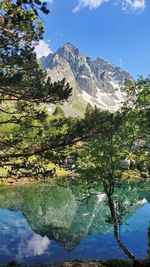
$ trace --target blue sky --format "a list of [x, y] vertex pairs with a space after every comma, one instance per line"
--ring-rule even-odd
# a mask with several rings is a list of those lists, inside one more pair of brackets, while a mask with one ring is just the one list
[[44, 17], [44, 24], [45, 30], [44, 39], [37, 48], [39, 56], [47, 54], [50, 50], [54, 52], [65, 43], [68, 42], [72, 43], [80, 49], [84, 54], [89, 56], [92, 58], [101, 57], [108, 60], [130, 72], [135, 77], [139, 75], [147, 76], [150, 72], [150, 0], [47, 0], [50, 11], [49, 15]]

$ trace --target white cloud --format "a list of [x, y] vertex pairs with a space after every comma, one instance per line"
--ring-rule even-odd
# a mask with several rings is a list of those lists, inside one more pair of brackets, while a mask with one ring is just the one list
[[46, 56], [50, 53], [52, 53], [51, 49], [50, 48], [48, 43], [43, 40], [40, 40], [38, 44], [38, 45], [35, 46], [35, 49], [34, 49], [37, 55], [37, 58], [41, 58], [42, 56]]
[[42, 0], [42, 2], [47, 2], [51, 4], [52, 4], [54, 0]]
[[28, 244], [28, 248], [31, 254], [35, 256], [45, 254], [43, 253], [47, 250], [50, 243], [50, 241], [46, 236], [42, 237], [40, 235], [36, 234], [35, 234], [29, 242]]
[[107, 2], [110, 0], [79, 0], [79, 1], [78, 5], [74, 8], [73, 12], [77, 12], [78, 11], [82, 8], [87, 7], [90, 9], [94, 9], [99, 7], [99, 6], [105, 2]]
[[141, 11], [145, 8], [145, 0], [123, 0], [122, 3], [123, 10], [134, 9], [132, 10]]
[[20, 259], [25, 258], [23, 257], [29, 258], [27, 257], [38, 256], [43, 255], [47, 250], [51, 242], [46, 236], [43, 237], [35, 233], [34, 233], [31, 239], [29, 240], [28, 241], [23, 239], [19, 245], [18, 249], [18, 253], [17, 258]]
[[[123, 11], [127, 11], [127, 10], [131, 9], [135, 11], [141, 11], [145, 8], [146, 2], [146, 0], [113, 0], [116, 5], [119, 3], [122, 3], [122, 9]], [[85, 7], [90, 9], [95, 9], [101, 6], [104, 2], [108, 2], [110, 0], [78, 0], [78, 4], [73, 10], [73, 12], [81, 11], [80, 10]]]

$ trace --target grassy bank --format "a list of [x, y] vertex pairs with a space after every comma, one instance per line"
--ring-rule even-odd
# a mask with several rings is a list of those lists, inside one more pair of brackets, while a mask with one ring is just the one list
[[[69, 179], [69, 177], [76, 177], [77, 179], [81, 177], [79, 173], [71, 171], [71, 170], [58, 167], [58, 166], [52, 163], [50, 163], [48, 168], [55, 169], [55, 174], [51, 177], [44, 179], [39, 179], [26, 177], [18, 179], [14, 178], [16, 177], [2, 178], [0, 180], [0, 186], [18, 185], [33, 184], [37, 183], [49, 182], [50, 180], [57, 179]], [[150, 181], [150, 177], [146, 176], [144, 172], [142, 172], [142, 173], [138, 171], [128, 170], [129, 171], [125, 171], [122, 178], [122, 182], [139, 182]]]
[[34, 267], [68, 267], [131, 267], [133, 266], [131, 262], [127, 260], [113, 259], [115, 260], [101, 261], [73, 261], [56, 264], [48, 265], [41, 264], [33, 265], [28, 265], [18, 264], [14, 262], [12, 262], [7, 265], [0, 265], [0, 267]]

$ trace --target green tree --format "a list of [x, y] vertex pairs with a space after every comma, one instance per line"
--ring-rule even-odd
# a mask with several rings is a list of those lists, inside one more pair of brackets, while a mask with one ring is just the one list
[[63, 118], [65, 117], [65, 114], [63, 110], [60, 106], [57, 106], [54, 111], [53, 114], [53, 115], [58, 117]]
[[[108, 114], [110, 113], [103, 114], [103, 118], [105, 121], [105, 130], [97, 134], [86, 143], [80, 148], [78, 163], [81, 170], [81, 176], [85, 179], [86, 183], [86, 187], [84, 187], [88, 189], [88, 195], [92, 189], [98, 187], [99, 183], [103, 185], [103, 189], [107, 197], [107, 201], [110, 212], [110, 216], [107, 220], [113, 224], [114, 233], [114, 237], [121, 250], [136, 264], [142, 265], [141, 260], [135, 257], [122, 242], [120, 237], [119, 230], [119, 226], [122, 222], [124, 210], [124, 203], [122, 200], [122, 206], [121, 204], [116, 202], [115, 190], [117, 185], [121, 184], [124, 171], [121, 165], [121, 161], [129, 155], [130, 147], [132, 143], [132, 134], [130, 133], [130, 129], [128, 129], [128, 124], [124, 117], [122, 113], [119, 112], [115, 114]], [[120, 212], [117, 211], [118, 203], [120, 206]]]
[[[101, 118], [104, 123], [100, 123], [103, 129], [100, 130], [99, 134], [96, 133], [80, 150], [79, 162], [79, 166], [81, 169], [81, 174], [85, 179], [88, 191], [97, 186], [97, 184], [101, 183], [106, 194], [109, 208], [110, 210], [110, 216], [107, 221], [113, 223], [114, 231], [114, 237], [119, 246], [129, 258], [133, 261], [135, 266], [143, 266], [144, 262], [134, 256], [121, 241], [119, 233], [119, 225], [123, 220], [125, 209], [123, 199], [121, 203], [117, 203], [115, 187], [122, 182], [122, 178], [124, 174], [124, 171], [121, 167], [121, 160], [127, 157], [129, 159], [133, 157], [137, 162], [141, 160], [148, 170], [150, 162], [149, 147], [150, 139], [149, 141], [150, 131], [149, 117], [150, 111], [150, 81], [149, 77], [146, 79], [141, 78], [136, 81], [128, 81], [125, 86], [127, 100], [122, 110], [118, 113], [114, 114], [102, 113]], [[98, 111], [94, 110], [96, 114], [95, 118], [99, 118]], [[92, 119], [91, 115], [88, 120]], [[149, 265], [149, 258], [148, 263]]]
[[[10, 0], [8, 1], [1, 1], [0, 6], [1, 11], [0, 16], [0, 114], [0, 154], [2, 174], [1, 176], [12, 176], [16, 177], [29, 176], [41, 177], [45, 175], [50, 175], [52, 171], [44, 167], [45, 162], [44, 153], [52, 148], [49, 144], [53, 142], [53, 148], [57, 146], [56, 135], [60, 135], [59, 129], [56, 131], [52, 125], [52, 121], [48, 117], [46, 105], [50, 103], [56, 104], [65, 101], [71, 93], [71, 89], [68, 84], [64, 80], [52, 83], [43, 70], [37, 60], [34, 51], [34, 46], [42, 37], [44, 31], [40, 17], [41, 12], [47, 14], [48, 10], [45, 3], [41, 1], [31, 0]], [[36, 154], [41, 154], [33, 161], [30, 157]], [[7, 175], [3, 174], [7, 168]], [[50, 125], [48, 130], [47, 123]]]
[[149, 148], [150, 140], [150, 77], [145, 78], [144, 80], [141, 76], [137, 81], [128, 81], [125, 85], [125, 89], [127, 94], [126, 99], [127, 97], [127, 100], [123, 109], [123, 111], [127, 118], [130, 123], [130, 128], [133, 133], [133, 151], [136, 156], [137, 160], [142, 163], [143, 166], [148, 172], [150, 176], [150, 152]]
[[89, 103], [88, 103], [85, 110], [85, 116], [87, 116], [94, 110], [92, 105]]

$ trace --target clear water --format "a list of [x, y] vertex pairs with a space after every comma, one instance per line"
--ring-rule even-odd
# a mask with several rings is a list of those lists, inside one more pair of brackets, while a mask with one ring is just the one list
[[[109, 212], [104, 195], [99, 194], [93, 196], [87, 201], [79, 201], [80, 188], [77, 185], [72, 188], [68, 187], [54, 186], [27, 186], [23, 188], [0, 188], [0, 263], [7, 263], [13, 260], [20, 262], [32, 264], [33, 263], [56, 263], [64, 260], [79, 259], [97, 259], [126, 258], [116, 244], [113, 237], [112, 225], [106, 222]], [[127, 186], [124, 190], [118, 189], [117, 193], [119, 197], [123, 196], [128, 205], [128, 209], [124, 217], [124, 223], [120, 228], [121, 238], [128, 248], [139, 257], [143, 258], [146, 256], [147, 238], [147, 230], [150, 218], [150, 207], [149, 200], [150, 196], [148, 188], [148, 184], [140, 184], [132, 188]]]

